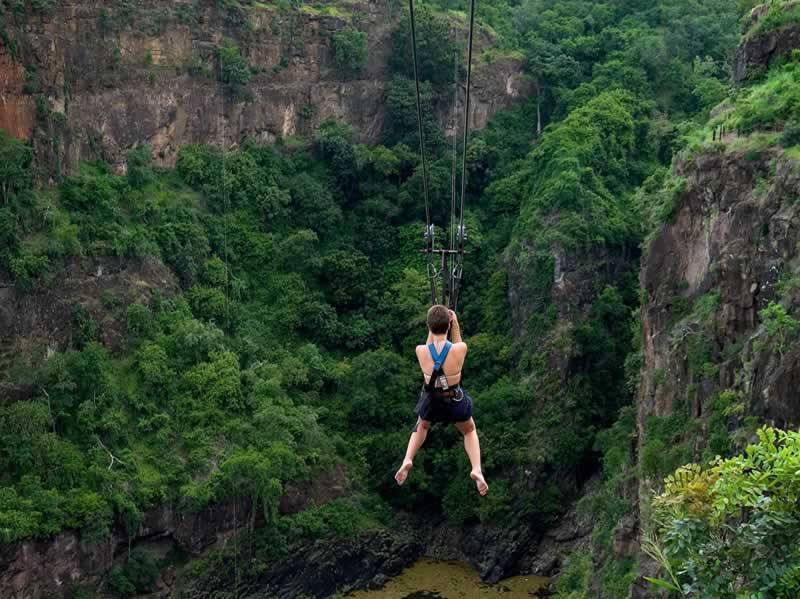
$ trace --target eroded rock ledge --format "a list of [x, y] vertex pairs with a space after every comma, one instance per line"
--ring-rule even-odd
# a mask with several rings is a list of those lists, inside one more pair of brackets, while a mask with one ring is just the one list
[[[333, 16], [319, 12], [281, 9], [264, 5], [248, 11], [246, 23], [234, 23], [209, 0], [201, 1], [194, 25], [163, 16], [167, 10], [186, 4], [178, 0], [147, 0], [136, 3], [137, 14], [120, 24], [106, 2], [65, 0], [41, 15], [30, 13], [6, 28], [17, 45], [16, 60], [0, 41], [0, 82], [3, 90], [0, 105], [0, 126], [19, 138], [32, 139], [48, 164], [62, 163], [69, 170], [82, 160], [101, 158], [122, 168], [127, 149], [137, 144], [150, 143], [158, 166], [174, 166], [180, 146], [195, 143], [234, 144], [247, 135], [263, 142], [314, 132], [323, 121], [334, 118], [351, 124], [362, 142], [377, 142], [383, 132], [392, 33], [399, 23], [402, 12], [394, 2], [360, 0], [347, 5], [352, 15]], [[522, 59], [500, 56], [489, 63], [477, 58], [470, 120], [473, 127], [480, 128], [498, 111], [528, 93], [529, 84], [522, 73]], [[368, 63], [357, 78], [345, 77], [334, 68], [331, 35], [347, 26], [353, 17], [368, 35]], [[256, 73], [240, 100], [231, 98], [213, 74], [216, 49], [225, 39], [237, 43]], [[443, 125], [448, 124], [450, 101], [437, 113]], [[477, 45], [484, 48], [492, 41], [482, 34]], [[134, 16], [137, 23], [134, 32], [129, 22]]]

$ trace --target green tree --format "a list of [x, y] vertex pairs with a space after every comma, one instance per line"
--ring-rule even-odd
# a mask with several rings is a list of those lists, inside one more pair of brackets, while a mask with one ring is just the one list
[[355, 76], [361, 73], [367, 63], [368, 56], [367, 33], [351, 27], [347, 27], [334, 33], [332, 37], [332, 43], [335, 67], [342, 73], [347, 76]]
[[774, 341], [777, 352], [782, 356], [786, 349], [788, 343], [797, 333], [800, 328], [800, 323], [788, 313], [785, 307], [778, 303], [774, 302], [770, 302], [768, 306], [760, 311], [759, 314], [763, 322], [767, 335]]
[[369, 294], [374, 291], [372, 284], [374, 280], [369, 259], [361, 252], [355, 249], [349, 250], [335, 250], [323, 257], [322, 278], [332, 302], [335, 306], [343, 308], [356, 308], [364, 305]]
[[[393, 144], [403, 144], [416, 151], [419, 147], [418, 119], [414, 81], [404, 76], [395, 76], [390, 83], [387, 98], [387, 140]], [[435, 120], [433, 108], [433, 94], [431, 85], [427, 82], [423, 82], [421, 86], [421, 100], [423, 119], [423, 131], [427, 150], [436, 153], [445, 147], [444, 137]]]
[[152, 149], [147, 145], [143, 145], [130, 150], [127, 155], [127, 179], [130, 186], [134, 189], [141, 189], [151, 182], [154, 178], [151, 168], [152, 156]]
[[[438, 85], [448, 83], [452, 85], [454, 69], [460, 60], [460, 56], [450, 35], [450, 29], [447, 20], [427, 7], [421, 6], [415, 12], [417, 43], [417, 53], [420, 79]], [[410, 23], [407, 16], [393, 34], [389, 65], [393, 72], [413, 80], [413, 62], [411, 58], [412, 45]]]
[[291, 218], [293, 223], [299, 227], [307, 228], [321, 235], [333, 232], [342, 223], [343, 217], [341, 208], [335, 201], [333, 195], [328, 187], [318, 179], [307, 173], [299, 173], [288, 182], [291, 196]]
[[547, 41], [532, 33], [525, 42], [526, 68], [534, 79], [536, 87], [537, 122], [536, 129], [537, 135], [541, 135], [543, 128], [543, 109], [548, 109], [550, 104], [553, 100], [552, 88], [558, 86], [569, 86], [574, 83], [575, 79], [579, 72], [579, 66], [576, 60], [564, 52], [563, 48], [559, 44]]
[[665, 480], [664, 492], [653, 500], [657, 537], [645, 540], [644, 548], [665, 570], [669, 580], [653, 582], [688, 597], [716, 597], [761, 595], [779, 597], [791, 597], [800, 593], [800, 511], [800, 489], [795, 474], [800, 466], [800, 434], [766, 427], [758, 431], [758, 443], [749, 446], [744, 454], [716, 462], [706, 469], [694, 464], [680, 468]]
[[221, 46], [217, 48], [217, 55], [219, 63], [218, 79], [225, 85], [230, 93], [235, 96], [239, 96], [252, 78], [253, 72], [247, 60], [241, 53], [239, 46], [229, 40], [225, 40]]
[[0, 191], [3, 197], [4, 204], [8, 204], [16, 194], [30, 187], [32, 182], [31, 172], [32, 150], [28, 145], [18, 140], [11, 138], [4, 130], [0, 130]]

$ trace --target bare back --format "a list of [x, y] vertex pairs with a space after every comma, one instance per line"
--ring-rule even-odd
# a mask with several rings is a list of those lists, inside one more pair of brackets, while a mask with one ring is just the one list
[[[453, 344], [443, 365], [443, 370], [448, 379], [448, 383], [452, 386], [457, 384], [461, 381], [463, 369], [468, 349], [466, 343], [459, 342]], [[430, 382], [430, 377], [434, 368], [434, 362], [427, 345], [420, 345], [416, 347], [416, 355], [426, 383]], [[442, 350], [441, 344], [437, 344], [437, 351]]]

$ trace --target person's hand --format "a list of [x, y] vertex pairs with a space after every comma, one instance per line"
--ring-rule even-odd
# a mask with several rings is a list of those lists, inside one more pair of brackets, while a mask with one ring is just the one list
[[457, 323], [458, 319], [456, 313], [452, 310], [448, 310], [450, 323]]

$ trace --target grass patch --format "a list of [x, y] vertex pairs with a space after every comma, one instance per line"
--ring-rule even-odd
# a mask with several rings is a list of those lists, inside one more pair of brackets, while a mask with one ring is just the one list
[[317, 16], [327, 16], [349, 21], [352, 17], [352, 13], [338, 6], [328, 5], [319, 5], [305, 4], [300, 7], [300, 12], [306, 14]]
[[800, 22], [800, 5], [787, 6], [787, 1], [783, 1], [773, 2], [768, 13], [757, 21], [757, 22], [747, 34], [746, 38], [752, 38], [760, 34], [773, 31], [789, 24]]
[[713, 126], [722, 125], [729, 131], [738, 131], [747, 133], [768, 128], [782, 128], [787, 121], [796, 117], [797, 109], [800, 104], [800, 62], [792, 61], [771, 70], [764, 81], [739, 94], [734, 103], [734, 109], [720, 115], [709, 124]]

